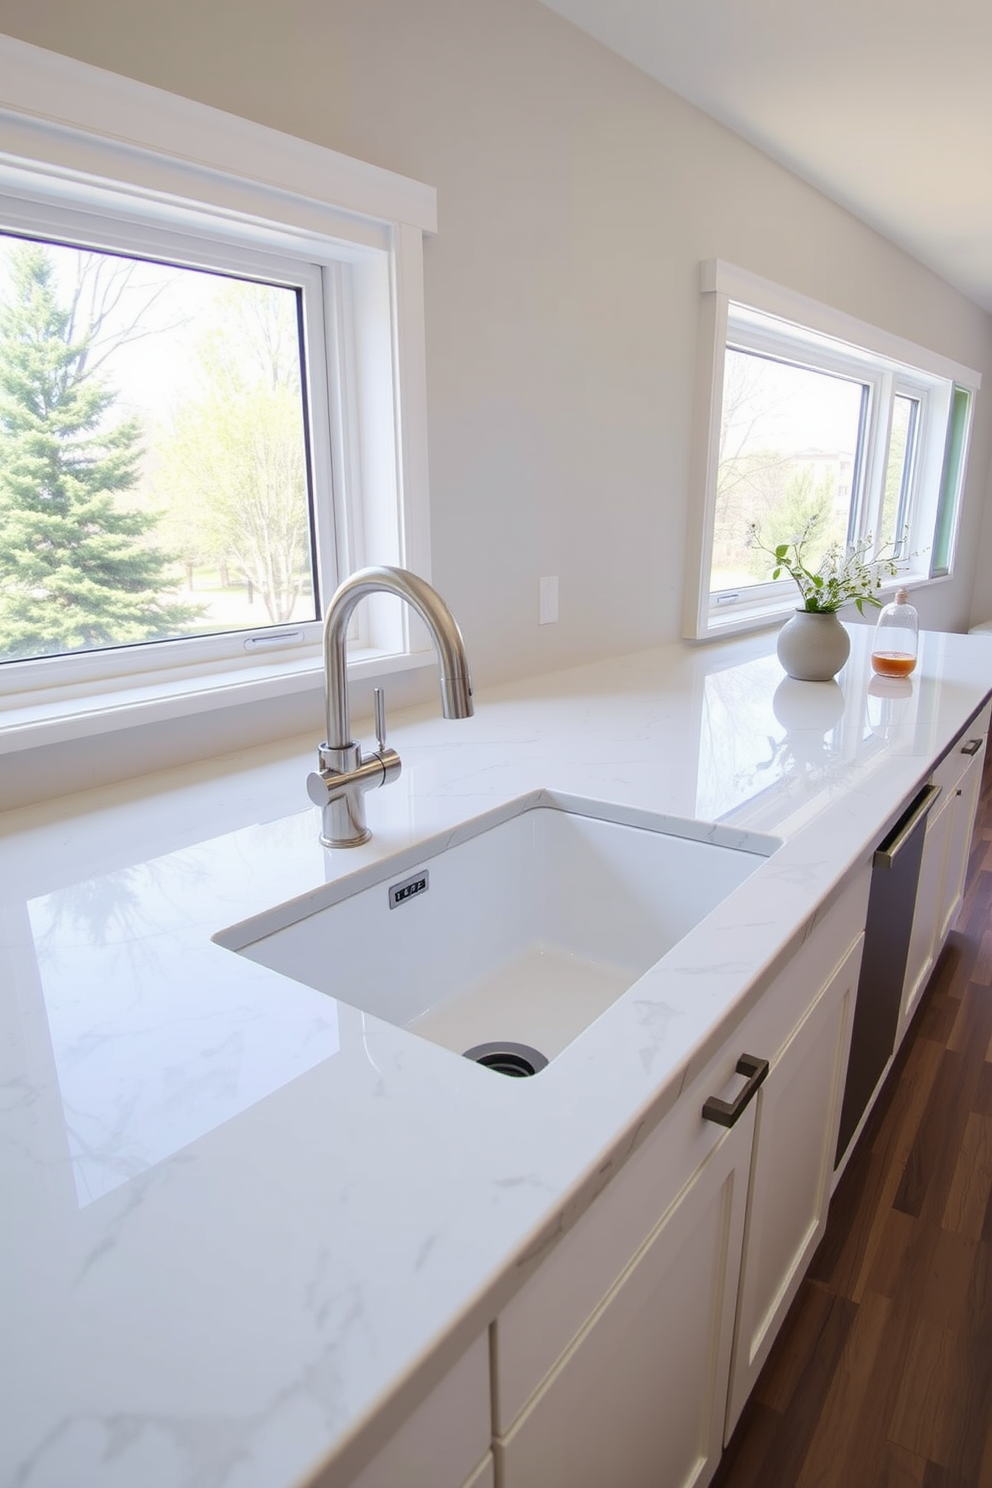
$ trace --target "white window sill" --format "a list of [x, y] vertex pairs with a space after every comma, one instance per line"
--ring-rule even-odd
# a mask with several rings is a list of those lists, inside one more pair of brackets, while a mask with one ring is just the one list
[[[781, 598], [752, 604], [737, 604], [720, 611], [710, 611], [707, 632], [694, 639], [700, 643], [715, 641], [769, 627], [785, 620], [798, 608], [798, 590], [794, 590], [794, 598], [785, 603]], [[876, 594], [883, 605], [889, 602], [900, 587], [909, 590], [911, 600], [913, 592], [947, 582], [951, 575], [942, 575], [935, 577], [906, 573], [885, 582]], [[857, 613], [855, 605], [851, 602], [842, 607], [839, 613], [842, 621]], [[875, 611], [872, 605], [865, 605], [864, 615], [869, 621]]]
[[[142, 678], [101, 691], [72, 688], [47, 688], [10, 694], [0, 702], [0, 757], [47, 745], [67, 744], [137, 726], [154, 725], [215, 710], [286, 697], [311, 690], [323, 693], [322, 659], [312, 652], [289, 661], [271, 661], [229, 671], [181, 668], [166, 677]], [[352, 652], [348, 664], [349, 682], [420, 669], [436, 662], [433, 650], [400, 654]]]

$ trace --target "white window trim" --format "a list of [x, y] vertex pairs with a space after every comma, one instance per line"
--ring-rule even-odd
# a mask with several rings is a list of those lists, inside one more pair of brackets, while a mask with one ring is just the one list
[[[710, 583], [725, 356], [731, 303], [745, 306], [847, 344], [855, 355], [860, 349], [908, 368], [906, 389], [919, 392], [928, 379], [942, 380], [976, 392], [981, 388], [981, 374], [945, 356], [724, 261], [711, 259], [700, 264], [701, 316], [694, 399], [683, 633], [688, 640], [717, 639], [771, 624], [795, 608], [789, 595], [756, 592], [753, 602], [736, 607], [732, 615], [715, 617], [710, 602]], [[943, 451], [934, 449], [932, 440], [921, 452], [919, 463], [938, 473]], [[912, 574], [913, 585], [946, 583], [949, 575]], [[870, 449], [869, 459], [879, 459], [877, 449]], [[895, 588], [902, 578], [883, 589]]]
[[[389, 432], [399, 513], [397, 536], [388, 558], [430, 579], [430, 552], [423, 241], [437, 226], [436, 191], [429, 186], [245, 119], [0, 35], [0, 185], [26, 199], [92, 209], [103, 200], [121, 216], [191, 229], [208, 221], [211, 237], [229, 221], [233, 237], [270, 248], [311, 246], [317, 258], [332, 245], [334, 258], [386, 259], [394, 341], [390, 370], [395, 420]], [[0, 679], [0, 754], [242, 703], [285, 696], [315, 687], [320, 681], [319, 644], [312, 640], [277, 659], [267, 650], [223, 671], [200, 660], [144, 676], [136, 670], [113, 685], [69, 682], [11, 692], [14, 677]], [[386, 622], [391, 634], [385, 651], [349, 662], [349, 675], [374, 675], [426, 665], [433, 659], [424, 635], [404, 617]]]

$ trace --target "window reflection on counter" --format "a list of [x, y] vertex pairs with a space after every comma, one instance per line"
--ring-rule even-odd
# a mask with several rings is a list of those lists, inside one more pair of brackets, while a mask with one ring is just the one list
[[835, 682], [801, 683], [785, 676], [776, 656], [766, 656], [709, 675], [704, 679], [695, 811], [700, 818], [717, 821], [732, 817], [736, 824], [773, 829], [805, 802], [821, 794], [824, 785], [843, 777], [851, 766], [867, 766], [899, 734], [911, 735], [915, 724], [918, 690], [913, 682], [896, 694], [878, 687], [874, 674], [861, 675], [861, 668], [849, 665]]
[[[78, 1201], [81, 1208], [198, 1139], [337, 1052], [340, 1044], [336, 1001], [234, 958], [210, 942], [211, 929], [202, 923], [203, 886], [208, 863], [194, 850], [97, 877], [28, 902], [27, 908]], [[217, 874], [217, 842], [211, 845], [209, 872]]]

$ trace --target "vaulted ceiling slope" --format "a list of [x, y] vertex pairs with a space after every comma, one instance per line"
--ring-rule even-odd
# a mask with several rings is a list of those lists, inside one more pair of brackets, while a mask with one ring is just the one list
[[546, 5], [763, 150], [921, 261], [992, 313], [992, 0], [711, 0], [544, 0]]

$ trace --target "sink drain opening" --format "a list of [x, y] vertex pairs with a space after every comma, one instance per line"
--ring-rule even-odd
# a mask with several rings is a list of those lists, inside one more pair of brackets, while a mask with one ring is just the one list
[[512, 1042], [487, 1042], [464, 1051], [464, 1056], [502, 1074], [517, 1078], [531, 1076], [539, 1072], [547, 1066], [548, 1060], [540, 1051], [528, 1045]]

